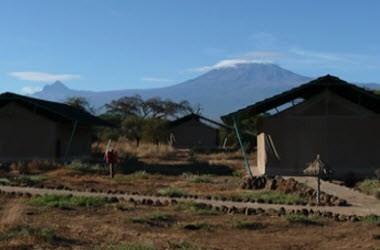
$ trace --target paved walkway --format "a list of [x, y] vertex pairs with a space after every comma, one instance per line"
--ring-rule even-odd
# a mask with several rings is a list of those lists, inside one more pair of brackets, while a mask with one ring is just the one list
[[[378, 206], [368, 206], [332, 207], [323, 206], [319, 207], [309, 206], [287, 205], [269, 204], [243, 202], [221, 201], [202, 199], [197, 199], [175, 198], [178, 201], [192, 201], [200, 203], [204, 203], [216, 206], [221, 206], [241, 208], [246, 207], [251, 208], [274, 209], [278, 209], [282, 207], [287, 211], [302, 209], [304, 208], [309, 209], [313, 209], [314, 211], [329, 212], [347, 215], [358, 215], [363, 216], [371, 214], [375, 214], [380, 215], [380, 210]], [[114, 197], [126, 199], [132, 198], [136, 200], [150, 199], [154, 201], [159, 201], [163, 202], [172, 200], [172, 198], [140, 195], [120, 194], [97, 193], [93, 192], [60, 190], [43, 188], [22, 187], [6, 186], [0, 186], [0, 191], [9, 193], [14, 192], [29, 193], [33, 195], [42, 195], [46, 194], [67, 195], [81, 196], [100, 197]]]

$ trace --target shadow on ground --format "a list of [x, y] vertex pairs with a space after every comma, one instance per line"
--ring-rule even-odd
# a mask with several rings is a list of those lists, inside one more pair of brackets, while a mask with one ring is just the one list
[[144, 171], [150, 174], [158, 174], [176, 176], [186, 173], [201, 175], [207, 174], [214, 175], [218, 175], [225, 176], [232, 175], [233, 169], [228, 166], [224, 165], [220, 165], [210, 164], [206, 162], [199, 162], [197, 161], [189, 163], [178, 164], [174, 165], [164, 164], [150, 164], [140, 161], [136, 158], [130, 158], [124, 162], [120, 166], [124, 174], [129, 174], [140, 171]]

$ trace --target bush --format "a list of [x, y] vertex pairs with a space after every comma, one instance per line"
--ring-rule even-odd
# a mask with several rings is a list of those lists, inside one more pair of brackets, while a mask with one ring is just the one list
[[180, 189], [172, 187], [167, 187], [169, 188], [163, 188], [158, 191], [158, 194], [162, 196], [166, 196], [174, 198], [178, 198], [187, 195], [187, 192], [184, 191]]
[[288, 222], [290, 223], [294, 223], [306, 225], [322, 225], [318, 220], [318, 218], [316, 217], [309, 217], [304, 215], [294, 214], [290, 214], [292, 215], [288, 215], [285, 217]]
[[132, 223], [145, 224], [152, 226], [158, 226], [162, 227], [165, 226], [169, 226], [175, 223], [175, 219], [172, 215], [157, 212], [148, 216], [138, 217], [134, 217], [130, 219]]
[[9, 185], [11, 183], [9, 179], [7, 178], [0, 178], [0, 185]]
[[195, 213], [201, 215], [215, 215], [219, 214], [217, 211], [213, 210], [206, 204], [189, 201], [190, 202], [181, 202], [176, 205], [176, 209], [178, 210], [192, 212], [190, 213]]
[[51, 170], [56, 168], [60, 165], [59, 164], [53, 161], [45, 160], [33, 160], [29, 161], [23, 161], [15, 162], [10, 165], [10, 169], [14, 171], [17, 171], [22, 174], [27, 174], [38, 173], [42, 171], [44, 171]]
[[16, 226], [0, 234], [0, 241], [14, 239], [12, 238], [23, 237], [34, 237], [50, 243], [58, 239], [58, 238], [53, 230], [46, 228], [39, 229], [39, 228], [36, 229], [29, 226]]
[[377, 179], [378, 180], [380, 180], [380, 167], [378, 170], [377, 168], [374, 172]]
[[49, 195], [45, 195], [37, 197], [33, 197], [29, 202], [31, 205], [40, 206], [53, 207], [62, 208], [85, 207], [95, 207], [103, 205], [109, 202], [111, 202], [107, 199], [102, 197], [91, 197], [63, 195], [53, 195], [47, 194]]
[[243, 221], [236, 221], [233, 226], [238, 229], [255, 230], [264, 228], [264, 225], [260, 223], [255, 222]]
[[190, 223], [192, 224], [187, 224], [183, 226], [184, 229], [189, 230], [199, 230], [204, 229], [209, 230], [211, 229], [211, 225], [210, 225], [206, 223]]
[[78, 171], [85, 173], [102, 173], [106, 171], [106, 169], [104, 165], [98, 164], [93, 164], [85, 163], [79, 160], [74, 160], [68, 165], [67, 166], [67, 167], [72, 169]]
[[111, 244], [107, 246], [103, 246], [99, 248], [94, 248], [97, 250], [103, 249], [110, 250], [156, 250], [156, 249], [152, 244], [134, 243], [124, 244], [126, 243], [121, 243], [119, 244]]
[[36, 185], [46, 180], [47, 178], [46, 176], [38, 175], [21, 175], [16, 177], [11, 181], [14, 183], [18, 185], [22, 185], [31, 186]]
[[211, 183], [213, 182], [211, 178], [213, 176], [209, 175], [197, 175], [185, 173], [184, 175], [183, 173], [183, 177], [185, 177], [189, 182], [194, 183]]
[[375, 195], [376, 198], [380, 200], [380, 191], [377, 191]]
[[170, 250], [197, 250], [201, 248], [194, 246], [191, 244], [185, 241], [176, 242], [170, 241], [168, 243], [169, 245], [167, 249]]
[[376, 193], [380, 191], [380, 182], [379, 180], [371, 179], [367, 179], [357, 184], [357, 188], [361, 191], [367, 194], [372, 195], [376, 195]]
[[362, 217], [361, 221], [372, 224], [379, 224], [380, 222], [380, 216], [376, 215], [372, 215], [374, 214]]
[[127, 181], [132, 181], [138, 179], [147, 179], [149, 178], [149, 174], [145, 171], [138, 171], [133, 173], [124, 175], [116, 175], [114, 178], [115, 181], [120, 182]]
[[261, 192], [251, 191], [246, 191], [232, 196], [232, 198], [239, 198], [245, 200], [261, 200], [265, 203], [272, 202], [270, 203], [283, 204], [291, 204], [302, 203], [306, 202], [306, 200], [298, 195], [294, 194], [286, 194], [281, 192], [273, 191], [265, 191]]

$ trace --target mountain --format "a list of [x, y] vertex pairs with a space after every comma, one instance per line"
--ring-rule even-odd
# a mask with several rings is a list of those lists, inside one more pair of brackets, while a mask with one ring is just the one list
[[91, 91], [82, 91], [70, 89], [60, 82], [56, 82], [50, 85], [45, 86], [42, 91], [36, 93], [32, 96], [39, 98], [56, 101], [62, 101], [71, 96], [82, 96], [87, 98], [91, 104], [98, 108], [102, 107], [106, 103], [124, 96], [141, 95], [144, 99], [157, 96], [164, 98], [169, 98], [175, 100], [187, 100], [193, 104], [200, 104], [205, 115], [215, 118], [275, 94], [303, 83], [308, 82], [311, 78], [297, 74], [273, 64], [251, 63], [239, 64], [229, 67], [225, 67], [212, 70], [195, 78], [172, 86], [153, 89], [132, 89], [108, 91], [99, 92]]
[[360, 83], [357, 85], [359, 85], [365, 88], [375, 90], [380, 90], [380, 84], [376, 83]]

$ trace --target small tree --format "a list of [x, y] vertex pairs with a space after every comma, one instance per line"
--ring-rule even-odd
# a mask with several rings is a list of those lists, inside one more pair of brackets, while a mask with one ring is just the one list
[[125, 135], [127, 139], [133, 140], [136, 141], [136, 146], [138, 147], [142, 138], [143, 132], [143, 127], [144, 121], [142, 118], [135, 116], [129, 116], [129, 117], [125, 119], [122, 123], [122, 128], [121, 128], [123, 135]]
[[158, 146], [160, 142], [164, 141], [168, 138], [167, 125], [167, 121], [166, 121], [162, 119], [154, 118], [150, 118], [146, 120], [145, 120], [143, 128], [143, 136], [144, 140], [150, 141], [156, 144]]

